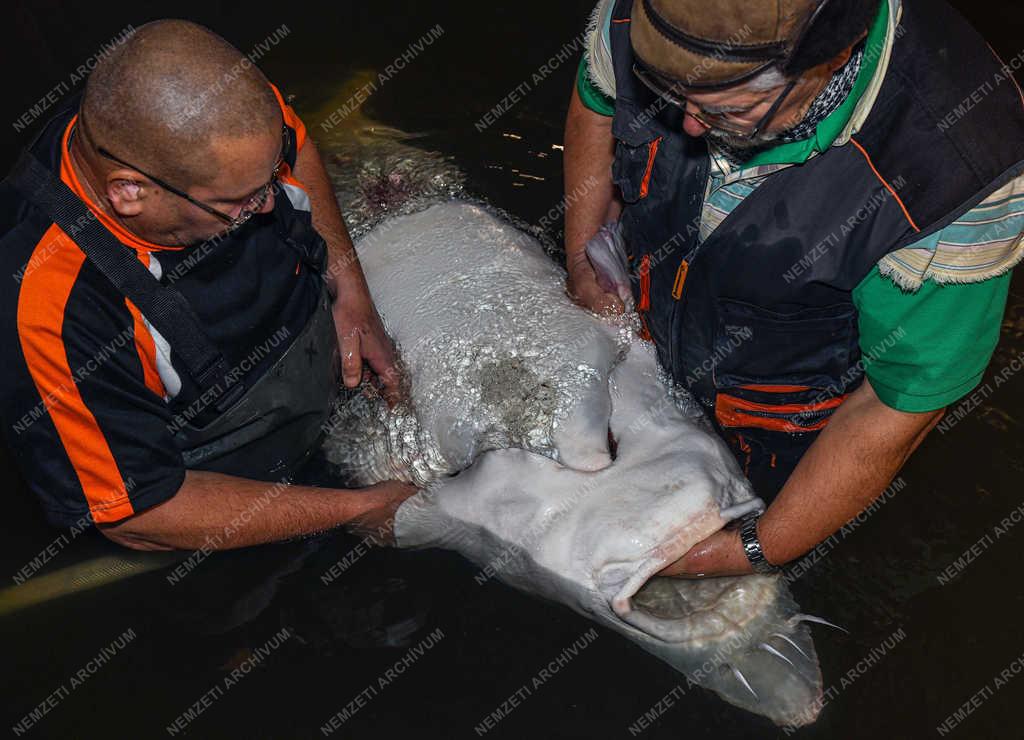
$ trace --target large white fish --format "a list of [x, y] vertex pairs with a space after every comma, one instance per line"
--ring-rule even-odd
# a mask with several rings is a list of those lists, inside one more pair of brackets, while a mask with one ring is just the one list
[[519, 589], [559, 602], [621, 633], [730, 702], [789, 726], [814, 721], [822, 693], [821, 676], [809, 631], [782, 578], [757, 576], [700, 580], [667, 579], [655, 575], [699, 541], [746, 512], [762, 508], [724, 444], [669, 396], [650, 346], [572, 305], [564, 293], [564, 276], [534, 240], [477, 206], [451, 201], [385, 222], [358, 241], [357, 247], [376, 305], [397, 339], [411, 380], [411, 403], [392, 411], [355, 405], [355, 415], [326, 444], [330, 455], [363, 483], [398, 476], [427, 486], [398, 510], [395, 532], [399, 546], [452, 548]]

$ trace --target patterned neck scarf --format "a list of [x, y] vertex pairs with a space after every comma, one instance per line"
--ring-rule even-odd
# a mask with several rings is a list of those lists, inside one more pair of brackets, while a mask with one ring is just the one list
[[733, 147], [721, 141], [716, 140], [711, 143], [731, 164], [739, 165], [760, 153], [780, 145], [803, 140], [815, 135], [816, 127], [838, 109], [852, 91], [861, 67], [865, 45], [861, 43], [853, 52], [849, 60], [835, 72], [830, 80], [810, 105], [807, 113], [800, 122], [771, 141], [759, 146], [746, 148]]

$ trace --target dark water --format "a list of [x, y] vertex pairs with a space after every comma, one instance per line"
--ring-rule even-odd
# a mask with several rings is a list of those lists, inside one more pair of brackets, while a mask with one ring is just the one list
[[[597, 627], [595, 640], [583, 637], [592, 625], [580, 616], [513, 591], [492, 580], [479, 586], [474, 567], [452, 554], [353, 550], [359, 541], [339, 534], [208, 558], [175, 586], [159, 571], [2, 618], [4, 732], [31, 737], [165, 738], [174, 721], [201, 707], [180, 735], [196, 738], [323, 738], [320, 728], [339, 712], [356, 710], [331, 736], [348, 738], [465, 737], [614, 738], [767, 738], [787, 736], [767, 721], [745, 713], [700, 690], [688, 690], [642, 729], [635, 723], [678, 684], [680, 675], [612, 633]], [[808, 566], [793, 588], [804, 609], [844, 625], [850, 635], [814, 628], [829, 700], [817, 724], [796, 734], [808, 738], [927, 738], [972, 696], [977, 704], [947, 735], [964, 738], [1023, 738], [1018, 712], [1024, 689], [1018, 658], [1024, 653], [1024, 590], [1020, 570], [1024, 524], [993, 529], [1022, 503], [1024, 373], [1000, 375], [1024, 349], [1024, 293], [1019, 275], [1014, 281], [1002, 337], [977, 408], [942, 432], [933, 432], [901, 475], [900, 489], [875, 513]], [[467, 174], [469, 191], [536, 225], [561, 198], [561, 129], [577, 55], [536, 81], [536, 71], [580, 32], [590, 1], [422, 4], [384, 0], [371, 4], [338, 2], [325, 9], [254, 9], [246, 4], [121, 6], [100, 11], [17, 6], [13, 16], [34, 66], [12, 95], [15, 106], [29, 104], [124, 25], [172, 14], [208, 23], [245, 51], [286, 23], [290, 33], [260, 61], [265, 71], [290, 94], [314, 136], [346, 81], [360, 70], [382, 70], [433, 27], [444, 29], [441, 36], [369, 98], [363, 111], [382, 123], [425, 135], [417, 144], [450, 155]], [[6, 517], [0, 575], [12, 576], [57, 536], [45, 526], [7, 459]], [[975, 2], [961, 7], [1007, 59], [1019, 53], [1023, 15], [1018, 5]], [[84, 534], [62, 549], [47, 567], [57, 569], [112, 550], [104, 541]], [[530, 89], [497, 123], [480, 131], [473, 124], [526, 81]], [[543, 669], [576, 640], [587, 647], [536, 686]], [[973, 544], [977, 554], [944, 586], [937, 578]], [[54, 704], [20, 733], [10, 729], [49, 696]], [[489, 729], [480, 723], [519, 692], [508, 716]]]

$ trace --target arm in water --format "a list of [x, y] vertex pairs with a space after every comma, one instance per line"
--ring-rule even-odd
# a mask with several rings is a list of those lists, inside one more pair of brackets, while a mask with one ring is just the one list
[[611, 118], [597, 114], [584, 106], [574, 85], [565, 130], [565, 242], [568, 279], [567, 289], [572, 297], [583, 306], [598, 313], [609, 308], [620, 313], [623, 309], [621, 301], [601, 288], [585, 251], [586, 244], [606, 222], [617, 218], [621, 208], [614, 195], [614, 186], [611, 179], [611, 168], [614, 155], [614, 140], [611, 130]]
[[210, 550], [231, 549], [266, 543], [326, 530], [345, 524], [354, 531], [390, 541], [394, 512], [405, 499], [416, 492], [415, 487], [395, 482], [387, 482], [361, 489], [341, 490], [256, 481], [211, 472], [188, 470], [180, 489], [171, 499], [115, 524], [98, 527], [106, 537], [119, 544], [138, 550], [203, 549]]
[[[838, 530], [879, 496], [942, 416], [944, 409], [922, 413], [908, 413], [890, 408], [881, 401], [865, 378], [864, 383], [844, 402], [798, 464], [777, 497], [759, 521], [758, 532], [766, 558], [772, 563], [781, 565], [803, 555]], [[692, 548], [686, 555], [663, 571], [665, 575], [693, 576], [699, 574], [710, 576], [746, 574], [752, 572], [741, 547], [738, 530], [721, 530]]]
[[362, 380], [362, 364], [364, 360], [377, 375], [389, 400], [396, 400], [400, 383], [392, 342], [386, 333], [371, 297], [359, 262], [320, 155], [312, 139], [307, 139], [296, 158], [295, 177], [305, 185], [310, 197], [313, 224], [328, 246], [326, 277], [330, 290], [335, 297], [334, 315], [342, 361], [342, 374], [347, 387], [355, 387]]

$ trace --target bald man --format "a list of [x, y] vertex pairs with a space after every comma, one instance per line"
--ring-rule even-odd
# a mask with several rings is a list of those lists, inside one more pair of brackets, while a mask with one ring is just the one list
[[359, 384], [366, 364], [389, 395], [399, 384], [392, 347], [377, 315], [319, 154], [301, 122], [279, 92], [246, 57], [208, 29], [180, 20], [148, 23], [96, 67], [79, 102], [52, 118], [0, 191], [4, 272], [14, 276], [0, 310], [5, 351], [0, 409], [7, 443], [52, 524], [75, 527], [92, 522], [111, 540], [134, 549], [225, 549], [273, 541], [342, 525], [387, 535], [394, 510], [414, 489], [397, 482], [359, 490], [337, 490], [289, 485], [290, 475], [303, 463], [329, 423], [340, 370], [347, 387]]

